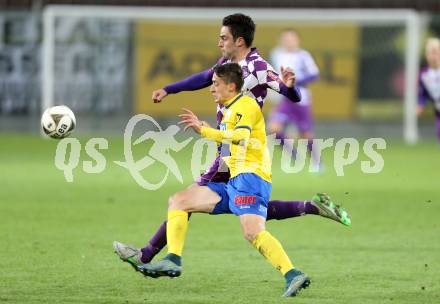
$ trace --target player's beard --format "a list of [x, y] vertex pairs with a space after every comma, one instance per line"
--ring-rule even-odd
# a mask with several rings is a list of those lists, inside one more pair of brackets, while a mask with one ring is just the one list
[[221, 51], [223, 58], [227, 59], [228, 60], [233, 60], [234, 57], [236, 52], [235, 52], [232, 50], [227, 51], [225, 50], [221, 50]]
[[231, 55], [231, 54], [227, 52], [222, 50], [222, 54], [223, 58], [228, 59], [226, 60], [230, 60], [232, 56]]

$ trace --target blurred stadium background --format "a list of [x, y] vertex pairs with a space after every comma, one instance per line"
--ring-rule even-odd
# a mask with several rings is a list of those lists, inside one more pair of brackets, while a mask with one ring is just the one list
[[[309, 273], [314, 281], [312, 287], [294, 301], [298, 303], [440, 303], [440, 236], [439, 146], [436, 140], [431, 104], [418, 122], [419, 142], [414, 146], [404, 142], [405, 94], [415, 84], [404, 84], [408, 63], [424, 64], [423, 49], [425, 37], [440, 36], [440, 2], [436, 0], [225, 0], [40, 1], [0, 0], [0, 303], [278, 303], [283, 286], [279, 275], [243, 240], [235, 217], [193, 215], [185, 251], [185, 275], [177, 280], [145, 280], [113, 255], [111, 244], [114, 239], [142, 246], [164, 220], [167, 197], [193, 181], [188, 164], [192, 148], [173, 154], [183, 174], [184, 184], [172, 177], [157, 191], [147, 191], [138, 186], [127, 171], [112, 162], [123, 159], [123, 129], [134, 113], [147, 113], [159, 121], [162, 127], [174, 122], [182, 104], [211, 120], [215, 109], [208, 91], [181, 93], [155, 105], [150, 100], [152, 90], [213, 65], [218, 57], [217, 38], [221, 18], [226, 14], [259, 9], [255, 44], [266, 57], [276, 43], [279, 30], [286, 27], [297, 28], [302, 37], [302, 45], [312, 53], [320, 68], [321, 78], [312, 87], [317, 138], [355, 137], [362, 143], [368, 137], [384, 137], [388, 148], [380, 151], [385, 161], [384, 170], [378, 174], [363, 174], [359, 166], [364, 154], [345, 170], [345, 176], [337, 177], [332, 167], [334, 160], [332, 150], [324, 154], [325, 171], [321, 174], [287, 174], [281, 171], [279, 150], [275, 153], [273, 199], [307, 199], [320, 190], [329, 192], [336, 201], [344, 204], [352, 216], [353, 226], [349, 228], [313, 215], [296, 220], [269, 222], [269, 229], [280, 239], [296, 265]], [[90, 137], [103, 136], [109, 139], [109, 149], [101, 151], [108, 161], [105, 170], [98, 175], [83, 173], [80, 164], [74, 171], [74, 183], [67, 183], [53, 162], [58, 141], [40, 139], [39, 116], [46, 104], [67, 104], [77, 115], [78, 127], [75, 134], [83, 146]], [[301, 9], [310, 9], [324, 19], [336, 12], [341, 20], [325, 21], [292, 18]], [[160, 179], [165, 169], [159, 165], [142, 172], [147, 179]], [[407, 14], [417, 23], [415, 36], [407, 35], [407, 29], [401, 21]], [[139, 18], [98, 17], [110, 6], [116, 15], [129, 11]], [[353, 16], [376, 14], [378, 19], [355, 20]], [[146, 154], [145, 145], [134, 152], [139, 157]], [[81, 160], [91, 161], [82, 149]], [[408, 44], [408, 37], [418, 42], [414, 45]], [[408, 61], [408, 51], [417, 56]], [[151, 18], [140, 18], [144, 11]], [[265, 105], [266, 114], [273, 103]], [[54, 43], [48, 43], [47, 31]]]
[[[216, 43], [220, 16], [193, 21], [183, 13], [174, 10], [175, 20], [172, 14], [163, 20], [150, 17], [129, 19], [105, 17], [81, 17], [81, 9], [76, 17], [62, 16], [54, 17], [53, 36], [53, 51], [48, 58], [52, 65], [43, 65], [45, 53], [43, 46], [44, 13], [51, 4], [76, 4], [91, 5], [118, 4], [128, 8], [132, 5], [160, 5], [165, 6], [178, 5], [178, 1], [53, 1], [3, 1], [0, 16], [0, 131], [38, 132], [35, 126], [41, 110], [46, 80], [43, 68], [51, 69], [54, 81], [47, 84], [53, 98], [51, 103], [69, 105], [80, 118], [79, 130], [85, 132], [105, 130], [118, 131], [132, 113], [146, 112], [164, 120], [176, 115], [176, 103], [183, 99], [199, 112], [210, 115], [212, 111], [207, 92], [169, 97], [169, 101], [157, 107], [150, 102], [151, 90], [211, 66], [219, 55]], [[389, 22], [377, 20], [363, 22], [347, 19], [348, 13], [340, 11], [341, 21], [319, 21], [319, 14], [325, 17], [325, 11], [317, 11], [318, 19], [282, 20], [270, 8], [289, 7], [295, 12], [295, 8], [345, 8], [378, 9], [378, 15], [386, 13], [386, 9], [413, 9], [418, 19], [419, 64], [423, 63], [423, 41], [426, 36], [440, 34], [439, 1], [348, 1], [296, 1], [290, 4], [286, 1], [234, 1], [233, 7], [267, 7], [268, 18], [256, 21], [258, 28], [255, 44], [266, 57], [277, 42], [277, 31], [288, 26], [297, 28], [302, 36], [302, 45], [313, 54], [321, 70], [321, 80], [312, 86], [318, 136], [389, 136], [402, 139], [403, 135], [405, 81], [408, 47], [405, 23], [393, 21], [397, 15], [404, 15], [409, 11], [391, 12]], [[419, 124], [421, 138], [433, 138], [432, 113], [427, 112]], [[217, 2], [191, 1], [184, 6], [213, 6], [231, 10], [231, 3], [221, 1]]]

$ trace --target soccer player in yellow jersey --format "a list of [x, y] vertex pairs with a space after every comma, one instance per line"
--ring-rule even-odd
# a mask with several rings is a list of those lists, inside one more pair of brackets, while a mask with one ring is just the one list
[[279, 241], [265, 230], [268, 203], [272, 187], [271, 182], [271, 164], [266, 142], [265, 123], [261, 109], [253, 99], [240, 93], [243, 84], [242, 69], [237, 63], [229, 63], [215, 67], [210, 89], [217, 103], [225, 107], [225, 112], [219, 129], [212, 128], [198, 119], [196, 115], [189, 110], [180, 115], [182, 124], [186, 124], [185, 129], [191, 128], [202, 136], [220, 143], [230, 145], [230, 155], [224, 159], [230, 169], [231, 177], [228, 183], [220, 183], [210, 182], [205, 186], [202, 194], [192, 198], [191, 202], [183, 202], [181, 198], [175, 196], [171, 198], [169, 203], [167, 228], [168, 254], [164, 259], [158, 262], [140, 266], [139, 270], [149, 276], [179, 276], [182, 270], [181, 258], [188, 225], [188, 212], [202, 212], [215, 214], [232, 213], [239, 216], [244, 236], [285, 278], [286, 282], [284, 297], [295, 296], [302, 288], [306, 288], [310, 283], [308, 276], [294, 268], [290, 260]]

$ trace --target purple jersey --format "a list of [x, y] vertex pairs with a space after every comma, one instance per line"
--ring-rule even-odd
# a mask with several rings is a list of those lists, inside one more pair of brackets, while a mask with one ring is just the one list
[[[252, 48], [250, 53], [243, 60], [237, 63], [241, 66], [243, 72], [244, 84], [242, 90], [244, 94], [249, 96], [257, 101], [261, 108], [262, 107], [267, 95], [267, 89], [271, 89], [279, 93], [282, 93], [282, 87], [285, 86], [272, 66], [265, 60], [261, 57], [256, 48]], [[295, 101], [299, 101], [301, 96], [297, 93], [298, 97]]]
[[440, 68], [434, 69], [429, 67], [425, 67], [420, 71], [419, 82], [419, 103], [421, 106], [425, 106], [428, 100], [431, 100], [434, 104], [437, 113], [440, 113]]
[[[242, 67], [244, 80], [244, 84], [242, 89], [242, 93], [255, 99], [261, 108], [267, 96], [267, 90], [271, 89], [287, 97], [293, 102], [298, 102], [302, 99], [299, 91], [296, 87], [290, 88], [286, 87], [271, 65], [261, 57], [256, 48], [252, 48], [246, 58], [237, 63]], [[212, 84], [212, 77], [215, 69], [211, 68], [207, 70], [193, 75], [183, 80], [164, 87], [165, 91], [170, 94], [186, 91], [196, 90], [207, 87]], [[217, 124], [221, 121], [223, 115], [221, 106], [217, 106]], [[221, 58], [216, 64], [222, 64], [232, 62]]]

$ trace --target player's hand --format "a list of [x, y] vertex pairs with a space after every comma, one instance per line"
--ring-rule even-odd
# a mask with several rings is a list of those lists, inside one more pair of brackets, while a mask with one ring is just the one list
[[160, 89], [153, 91], [152, 95], [152, 99], [154, 103], [159, 103], [169, 94], [163, 89]]
[[188, 109], [183, 108], [184, 113], [177, 116], [181, 117], [181, 121], [177, 124], [185, 124], [184, 130], [185, 132], [188, 128], [192, 128], [196, 133], [200, 134], [202, 126], [209, 126], [206, 122], [200, 121], [196, 115], [191, 111]]
[[295, 85], [296, 79], [296, 77], [292, 69], [287, 67], [288, 68], [284, 68], [282, 65], [281, 68], [281, 76], [284, 83], [287, 87], [291, 88]]

